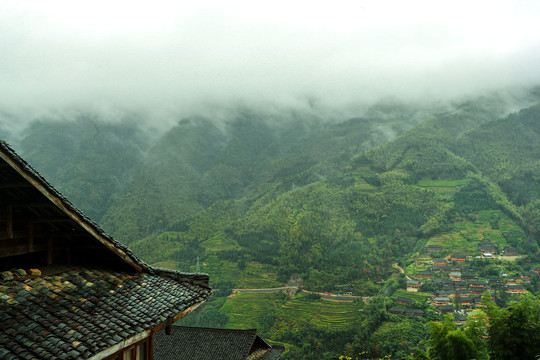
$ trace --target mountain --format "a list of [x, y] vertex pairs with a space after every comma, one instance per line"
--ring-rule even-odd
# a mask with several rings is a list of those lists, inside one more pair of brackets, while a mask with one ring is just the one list
[[[496, 93], [443, 105], [404, 104], [389, 98], [374, 105], [358, 117], [338, 122], [315, 117], [312, 113], [284, 112], [278, 115], [240, 108], [218, 119], [196, 117], [182, 120], [157, 139], [132, 122], [113, 122], [85, 113], [74, 119], [35, 121], [23, 134], [19, 145], [25, 158], [90, 215], [95, 215], [102, 225], [148, 262], [187, 271], [208, 271], [216, 294], [192, 319], [193, 325], [209, 326], [256, 327], [289, 347], [289, 358], [309, 358], [322, 351], [329, 356], [345, 349], [380, 354], [407, 354], [410, 346], [426, 340], [425, 319], [403, 319], [388, 315], [387, 306], [406, 283], [405, 275], [397, 273], [398, 268], [412, 276], [434, 257], [445, 257], [454, 254], [477, 254], [478, 243], [490, 241], [500, 249], [511, 247], [528, 257], [495, 268], [481, 261], [473, 261], [474, 272], [486, 277], [504, 271], [515, 273], [540, 265], [540, 172], [540, 92], [536, 89], [524, 94]], [[315, 292], [342, 292], [344, 288], [353, 289], [354, 294], [373, 297], [369, 305], [333, 306], [321, 304], [317, 294], [299, 294], [292, 298], [279, 294], [230, 296], [232, 288], [267, 288], [283, 286], [291, 281]], [[424, 310], [432, 321], [440, 318], [424, 304], [429, 293], [416, 294], [416, 306]], [[437, 245], [441, 250], [435, 254], [426, 254], [425, 245]], [[312, 320], [331, 310], [332, 316], [320, 322]], [[530, 290], [538, 295], [538, 287], [532, 284]]]

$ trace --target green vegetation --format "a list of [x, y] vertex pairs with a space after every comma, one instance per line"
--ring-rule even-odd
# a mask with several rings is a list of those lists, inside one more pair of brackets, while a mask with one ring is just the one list
[[[379, 102], [362, 117], [334, 124], [300, 114], [284, 114], [281, 121], [241, 108], [222, 121], [196, 118], [183, 120], [158, 139], [147, 138], [135, 125], [111, 124], [82, 115], [78, 121], [35, 122], [20, 141], [23, 155], [64, 193], [123, 242], [149, 263], [184, 271], [200, 270], [210, 274], [211, 286], [217, 291], [209, 302], [183, 321], [192, 325], [244, 328], [256, 327], [267, 337], [287, 345], [289, 359], [329, 358], [338, 356], [409, 357], [412, 345], [431, 345], [430, 357], [442, 358], [499, 356], [493, 345], [476, 339], [476, 327], [462, 328], [448, 322], [430, 324], [433, 340], [429, 344], [427, 321], [443, 319], [425, 302], [438, 287], [427, 280], [419, 293], [404, 292], [406, 277], [431, 268], [431, 260], [462, 252], [470, 257], [465, 267], [483, 280], [506, 273], [515, 279], [540, 264], [538, 249], [540, 242], [540, 104], [498, 120], [504, 112], [502, 99], [495, 95], [472, 100], [446, 109], [433, 111], [391, 102]], [[370, 297], [369, 305], [362, 301], [347, 303], [322, 300], [319, 295], [300, 293], [296, 295], [239, 293], [229, 297], [234, 289], [282, 287], [293, 279], [306, 290], [337, 293], [347, 288], [356, 296]], [[477, 259], [479, 242], [493, 242], [497, 253], [510, 246], [523, 256], [508, 262], [503, 259]], [[413, 299], [413, 309], [425, 311], [425, 317], [399, 315], [389, 312], [397, 296]], [[516, 306], [516, 313], [488, 311], [503, 323], [507, 316], [525, 313], [522, 317], [537, 316]], [[495, 285], [495, 300], [502, 305], [516, 298]], [[524, 285], [532, 296], [540, 296], [538, 280], [532, 280]], [[442, 250], [434, 253], [426, 250], [425, 245], [440, 245]], [[448, 273], [437, 273], [434, 280], [448, 280]], [[398, 263], [407, 274], [398, 274]]]
[[487, 303], [487, 311], [478, 310], [474, 315], [469, 317], [466, 324], [460, 328], [456, 326], [451, 317], [446, 317], [443, 323], [429, 323], [431, 346], [427, 358], [434, 360], [457, 360], [474, 358], [479, 359], [536, 359], [540, 353], [540, 301], [525, 298], [520, 301], [512, 304], [509, 308], [500, 309], [492, 303]]

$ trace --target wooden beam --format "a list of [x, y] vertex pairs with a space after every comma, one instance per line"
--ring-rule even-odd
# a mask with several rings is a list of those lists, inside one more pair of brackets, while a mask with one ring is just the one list
[[[23, 240], [27, 240], [28, 238], [28, 232], [26, 231], [15, 231], [17, 232], [13, 232], [12, 236], [10, 237], [9, 238], [5, 232], [0, 232], [0, 240], [17, 240], [15, 239]], [[36, 233], [34, 229], [32, 235], [34, 240], [38, 238], [40, 238], [44, 237], [49, 233], [44, 233], [42, 232]]]
[[6, 236], [9, 238], [13, 238], [13, 211], [12, 207], [8, 207], [10, 206], [6, 207], [6, 215], [7, 213], [6, 220]]
[[28, 247], [26, 243], [22, 243], [19, 245], [7, 247], [2, 247], [1, 251], [0, 252], [0, 258], [7, 257], [15, 256], [19, 255], [23, 255], [31, 253], [43, 252], [47, 250], [47, 244], [35, 244], [33, 247], [33, 251], [28, 251]]

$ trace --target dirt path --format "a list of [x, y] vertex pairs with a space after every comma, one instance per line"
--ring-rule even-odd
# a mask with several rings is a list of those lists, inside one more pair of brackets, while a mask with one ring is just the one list
[[401, 267], [396, 263], [392, 264], [392, 268], [393, 267], [397, 269], [402, 273], [406, 275], [406, 279], [409, 280], [413, 280], [406, 274], [405, 273], [405, 272], [403, 268]]

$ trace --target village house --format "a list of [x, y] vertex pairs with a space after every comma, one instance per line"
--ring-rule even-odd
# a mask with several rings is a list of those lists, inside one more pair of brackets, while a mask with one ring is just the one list
[[494, 243], [490, 242], [480, 242], [478, 245], [478, 249], [480, 253], [495, 253], [496, 251], [496, 246]]
[[461, 325], [465, 324], [467, 320], [467, 317], [463, 315], [455, 315], [454, 317], [454, 321], [458, 326]]
[[526, 288], [522, 285], [508, 285], [506, 291], [507, 293], [514, 294], [522, 294], [526, 292]]
[[538, 277], [536, 273], [529, 271], [530, 272], [525, 272], [520, 275], [520, 278], [523, 279], [529, 279], [533, 278]]
[[469, 282], [469, 288], [481, 288], [485, 287], [486, 283], [484, 281], [474, 280]]
[[415, 274], [416, 277], [422, 279], [429, 279], [433, 278], [433, 273], [430, 271], [422, 271]]
[[443, 258], [439, 258], [441, 259], [434, 259], [433, 261], [433, 265], [436, 266], [444, 266], [448, 265], [448, 263], [447, 259]]
[[[0, 140], [0, 359], [153, 359], [154, 334], [164, 330], [171, 332], [172, 324], [188, 314], [207, 300], [211, 293], [208, 274], [185, 273], [151, 267], [135, 256], [127, 247], [116, 241], [77, 209], [4, 142]], [[181, 341], [175, 344], [179, 347], [190, 345]]]
[[476, 275], [474, 273], [470, 272], [462, 272], [462, 274], [461, 279], [465, 281], [474, 280], [476, 280]]
[[472, 306], [474, 303], [474, 299], [472, 297], [468, 296], [463, 296], [465, 297], [461, 297], [460, 300], [461, 305], [466, 306]]
[[433, 304], [437, 306], [442, 305], [447, 305], [451, 304], [451, 301], [449, 297], [445, 296], [440, 296], [442, 297], [437, 297], [433, 298]]
[[469, 289], [470, 295], [475, 296], [480, 296], [485, 292], [490, 290], [490, 288], [485, 286], [480, 286], [482, 287], [470, 287]]
[[450, 274], [449, 275], [451, 280], [456, 282], [461, 280], [461, 274], [462, 276], [461, 272], [450, 272]]
[[342, 288], [344, 289], [343, 290], [342, 295], [347, 296], [352, 296], [353, 292], [353, 288], [350, 286], [346, 286]]
[[395, 307], [391, 307], [393, 308], [389, 309], [389, 313], [396, 315], [411, 316], [423, 317], [425, 314], [424, 310], [418, 309], [405, 308]]
[[481, 297], [476, 297], [472, 299], [474, 300], [473, 301], [474, 307], [479, 308], [486, 308], [486, 304], [485, 306], [483, 302]]
[[436, 312], [442, 315], [443, 314], [451, 314], [455, 312], [455, 310], [454, 306], [450, 304], [451, 305], [442, 305], [437, 307]]
[[422, 284], [421, 282], [413, 280], [408, 280], [406, 284], [406, 290], [410, 292], [416, 292], [421, 288]]
[[466, 255], [462, 254], [453, 254], [455, 255], [451, 255], [450, 260], [455, 262], [459, 264], [465, 264], [466, 262]]
[[[191, 327], [181, 326], [174, 326], [169, 336], [163, 332], [160, 332], [155, 335], [154, 346], [154, 358], [161, 360], [202, 359], [222, 359], [253, 360], [257, 359], [264, 360], [278, 360], [285, 349], [281, 346], [271, 345], [257, 333], [256, 329], [243, 330], [212, 328]], [[178, 344], [189, 344], [189, 346], [178, 346]]]

